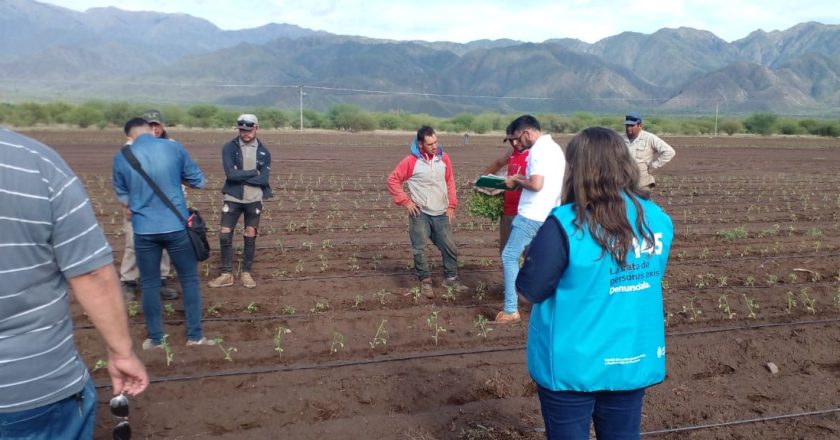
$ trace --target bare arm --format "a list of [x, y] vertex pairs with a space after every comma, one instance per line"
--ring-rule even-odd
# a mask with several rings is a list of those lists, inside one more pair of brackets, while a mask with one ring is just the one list
[[540, 175], [531, 175], [531, 177], [526, 179], [523, 175], [516, 175], [514, 176], [510, 176], [506, 178], [506, 185], [512, 188], [517, 186], [533, 191], [538, 192], [543, 188], [544, 184], [544, 176]]
[[132, 341], [129, 334], [124, 302], [120, 293], [119, 280], [113, 265], [109, 264], [92, 271], [69, 279], [69, 283], [79, 303], [106, 343], [108, 356], [108, 371], [111, 377], [113, 392], [116, 395], [124, 392], [132, 396], [143, 392], [149, 383], [148, 375], [144, 366], [132, 350]]

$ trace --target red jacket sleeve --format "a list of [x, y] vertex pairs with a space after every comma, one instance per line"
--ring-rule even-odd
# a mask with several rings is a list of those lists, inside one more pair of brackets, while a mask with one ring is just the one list
[[448, 203], [448, 207], [454, 209], [457, 207], [458, 203], [455, 179], [454, 176], [454, 172], [452, 164], [448, 154], [444, 153], [442, 159], [446, 167], [445, 177], [447, 189]]
[[403, 206], [410, 201], [410, 196], [403, 190], [403, 183], [412, 176], [417, 159], [416, 157], [409, 155], [404, 158], [394, 169], [387, 178], [387, 186], [390, 193], [395, 204], [399, 206]]

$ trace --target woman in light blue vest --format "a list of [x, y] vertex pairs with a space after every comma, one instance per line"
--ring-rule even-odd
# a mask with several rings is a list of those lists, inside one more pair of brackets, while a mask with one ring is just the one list
[[598, 439], [636, 439], [640, 437], [641, 411], [645, 388], [663, 381], [665, 376], [665, 342], [661, 285], [673, 236], [673, 224], [666, 213], [637, 190], [638, 170], [621, 137], [610, 129], [596, 127], [583, 130], [570, 141], [565, 153], [568, 165], [563, 190], [563, 204], [553, 210], [533, 241], [515, 284], [522, 297], [534, 304], [530, 317], [527, 347], [527, 366], [537, 385], [548, 439], [588, 439], [592, 420]]

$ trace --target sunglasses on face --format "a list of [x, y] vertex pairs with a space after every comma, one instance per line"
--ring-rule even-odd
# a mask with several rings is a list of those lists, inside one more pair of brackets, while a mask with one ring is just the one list
[[256, 123], [252, 122], [242, 121], [237, 121], [237, 126], [241, 128], [243, 127], [247, 128], [251, 128], [255, 127]]
[[131, 430], [128, 419], [129, 409], [129, 400], [123, 393], [110, 399], [110, 409], [112, 416], [120, 420], [113, 430], [113, 436], [114, 440], [130, 440], [131, 436]]

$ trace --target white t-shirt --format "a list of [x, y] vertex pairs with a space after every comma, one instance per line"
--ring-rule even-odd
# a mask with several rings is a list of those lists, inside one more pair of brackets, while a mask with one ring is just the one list
[[518, 214], [533, 221], [544, 222], [552, 209], [561, 203], [561, 194], [566, 164], [564, 153], [561, 148], [548, 134], [539, 137], [535, 144], [531, 147], [527, 162], [526, 179], [536, 174], [544, 177], [544, 183], [541, 191], [534, 191], [523, 188], [518, 207]]

